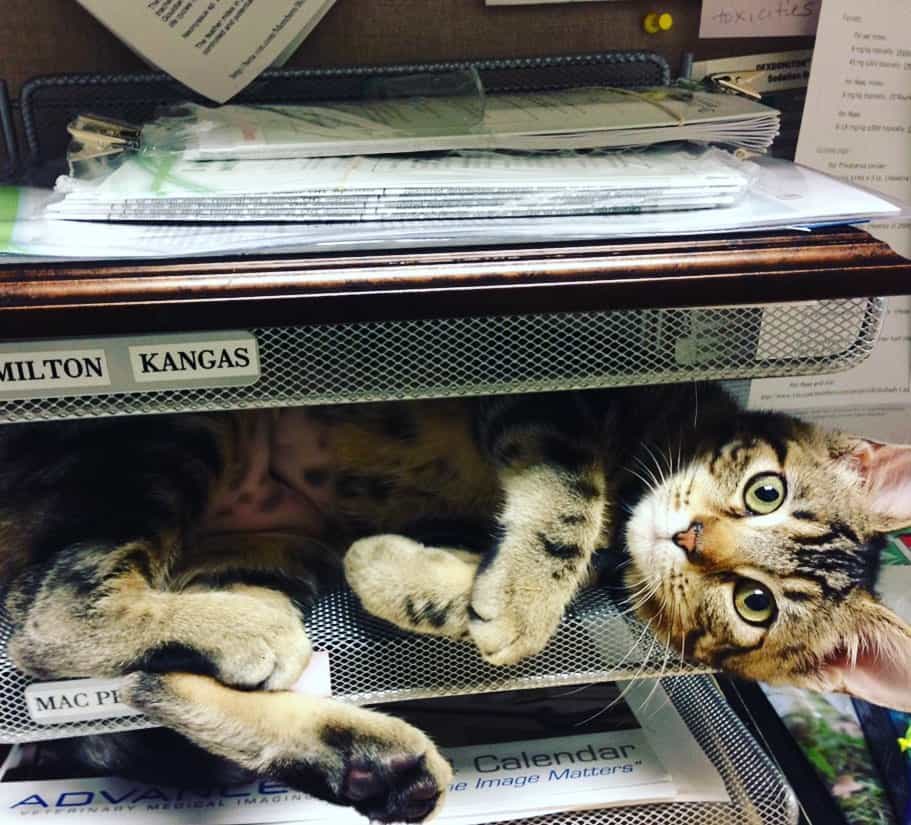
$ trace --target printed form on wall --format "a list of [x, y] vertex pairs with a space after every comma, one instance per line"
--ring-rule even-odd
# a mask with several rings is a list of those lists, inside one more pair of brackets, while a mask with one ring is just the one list
[[289, 56], [289, 51], [309, 34], [333, 4], [335, 0], [271, 0], [254, 4], [252, 0], [145, 0], [141, 2], [112, 2], [108, 0], [77, 0], [80, 4], [139, 54], [189, 87], [218, 102], [224, 102], [241, 90], [272, 64]]
[[[911, 4], [904, 0], [881, 0], [861, 5], [849, 0], [826, 0], [822, 11], [796, 158], [799, 163], [910, 202], [911, 198]], [[888, 441], [911, 442], [911, 296], [890, 298], [881, 336], [871, 357], [853, 370], [828, 376], [758, 380], [752, 383], [750, 406], [799, 411], [801, 415], [837, 428]], [[876, 222], [863, 227], [906, 257], [911, 257], [911, 225], [899, 222]]]

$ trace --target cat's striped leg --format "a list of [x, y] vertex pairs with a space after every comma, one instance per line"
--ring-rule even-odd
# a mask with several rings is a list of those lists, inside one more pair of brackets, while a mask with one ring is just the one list
[[368, 612], [406, 630], [426, 634], [463, 638], [468, 635], [468, 606], [480, 556], [464, 550], [426, 546], [407, 537], [396, 535], [379, 535], [359, 540], [350, 547], [344, 561], [346, 579]]
[[453, 772], [427, 736], [401, 720], [335, 701], [282, 692], [247, 692], [231, 689], [206, 676], [180, 673], [157, 674], [135, 674], [123, 691], [128, 702], [162, 724], [186, 736], [196, 744], [262, 776], [271, 777], [327, 801], [353, 807], [374, 822], [420, 822], [438, 812]]
[[137, 670], [162, 672], [182, 670], [209, 674], [227, 684], [243, 687], [283, 688], [295, 683], [310, 656], [310, 646], [297, 607], [287, 595], [274, 589], [247, 585], [238, 580], [225, 582], [220, 590], [201, 588], [190, 583], [184, 592], [170, 592], [170, 558], [176, 555], [166, 547], [138, 541], [118, 546], [82, 544], [66, 548], [44, 564], [35, 564], [10, 583], [5, 605], [15, 627], [7, 651], [18, 667], [37, 678], [94, 677], [115, 676]]
[[566, 607], [588, 576], [590, 560], [603, 535], [606, 483], [598, 447], [599, 427], [576, 395], [567, 393], [550, 395], [500, 398], [486, 401], [479, 413], [478, 436], [481, 446], [497, 465], [505, 500], [498, 518], [500, 539], [483, 560], [474, 583], [469, 608], [469, 632], [485, 659], [492, 664], [509, 665], [540, 651], [554, 634]]

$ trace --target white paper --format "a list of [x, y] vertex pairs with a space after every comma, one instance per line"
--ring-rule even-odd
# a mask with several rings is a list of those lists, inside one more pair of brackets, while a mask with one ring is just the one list
[[[826, 0], [821, 14], [806, 103], [796, 151], [797, 161], [911, 203], [911, 4], [905, 0], [881, 0], [860, 4], [852, 0]], [[911, 259], [911, 227], [883, 221], [864, 228], [888, 243], [900, 254]]]
[[[860, 5], [849, 0], [826, 0], [821, 16], [804, 114], [797, 149], [797, 158], [801, 163], [907, 201], [911, 200], [911, 5], [903, 0], [882, 0]], [[846, 372], [813, 377], [753, 380], [749, 406], [795, 411], [823, 425], [886, 441], [911, 442], [911, 296], [890, 298], [881, 336], [868, 360]], [[907, 223], [876, 221], [863, 228], [890, 244], [898, 253], [911, 258], [911, 229]]]
[[[870, 356], [861, 364], [849, 370], [826, 375], [763, 379], [754, 380], [751, 385], [749, 405], [754, 408], [769, 408], [799, 412], [827, 410], [837, 410], [842, 418], [849, 409], [855, 416], [864, 408], [911, 407], [911, 296], [889, 297], [880, 336]], [[812, 317], [807, 315], [808, 335], [812, 335]]]
[[218, 102], [224, 102], [249, 84], [264, 70], [287, 53], [290, 46], [300, 41], [315, 27], [332, 5], [333, 0], [173, 0], [79, 0], [77, 1], [139, 54], [196, 91]]
[[114, 224], [49, 219], [44, 212], [53, 195], [45, 190], [19, 189], [17, 219], [10, 225], [0, 224], [0, 253], [12, 261], [43, 256], [104, 259], [263, 252], [304, 252], [466, 246], [565, 240], [589, 240], [745, 231], [852, 222], [872, 217], [901, 214], [901, 209], [885, 199], [813, 171], [774, 159], [759, 159], [759, 180], [738, 205], [728, 208], [682, 212], [524, 219], [444, 220], [324, 224], [224, 224], [220, 225]]
[[762, 152], [778, 133], [780, 116], [777, 110], [738, 96], [663, 87], [628, 90], [584, 86], [576, 89], [487, 94], [482, 114], [475, 96], [400, 98], [319, 103], [276, 107], [231, 105], [216, 110], [188, 103], [180, 106], [177, 115], [165, 115], [142, 128], [143, 147], [173, 152], [189, 160], [225, 160], [403, 153], [460, 149], [506, 149], [529, 150], [646, 146], [663, 141], [688, 140], [731, 144]]
[[[702, 750], [661, 687], [650, 679], [630, 685], [624, 700], [639, 726], [613, 730], [573, 728], [558, 736], [441, 749], [453, 763], [454, 773], [446, 803], [437, 820], [442, 825], [467, 825], [523, 818], [562, 811], [602, 808], [623, 804], [699, 801], [723, 803], [731, 801], [721, 777]], [[5, 810], [5, 822], [35, 822], [73, 812], [94, 825], [173, 823], [183, 825], [228, 825], [273, 822], [362, 824], [365, 820], [352, 810], [328, 805], [270, 779], [235, 787], [178, 790], [119, 779], [102, 777], [41, 781], [0, 781], [0, 809]], [[12, 768], [29, 763], [35, 752], [27, 746], [15, 746], [0, 771], [0, 778]]]
[[819, 17], [821, 0], [703, 0], [699, 37], [704, 38], [813, 36]]
[[488, 152], [431, 157], [385, 156], [196, 162], [146, 152], [128, 159], [105, 178], [86, 181], [63, 176], [56, 185], [66, 198], [48, 207], [48, 213], [62, 218], [121, 221], [276, 221], [311, 222], [461, 217], [470, 218], [568, 214], [606, 214], [724, 207], [738, 202], [756, 175], [756, 167], [717, 149], [694, 151], [667, 148], [643, 151], [525, 156]]

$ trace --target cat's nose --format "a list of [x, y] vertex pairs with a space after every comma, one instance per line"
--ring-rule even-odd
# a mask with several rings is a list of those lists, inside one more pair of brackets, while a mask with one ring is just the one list
[[680, 531], [673, 535], [672, 540], [674, 544], [683, 550], [690, 556], [697, 550], [699, 540], [704, 528], [702, 522], [697, 521], [693, 521], [685, 531]]

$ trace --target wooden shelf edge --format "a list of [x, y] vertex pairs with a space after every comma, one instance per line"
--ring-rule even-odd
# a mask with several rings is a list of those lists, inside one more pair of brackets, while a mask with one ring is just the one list
[[278, 326], [353, 321], [680, 306], [725, 305], [911, 293], [911, 263], [861, 230], [840, 228], [808, 233], [787, 232], [593, 243], [542, 244], [510, 247], [354, 254], [348, 253], [170, 261], [62, 262], [0, 265], [0, 340], [245, 327]]

